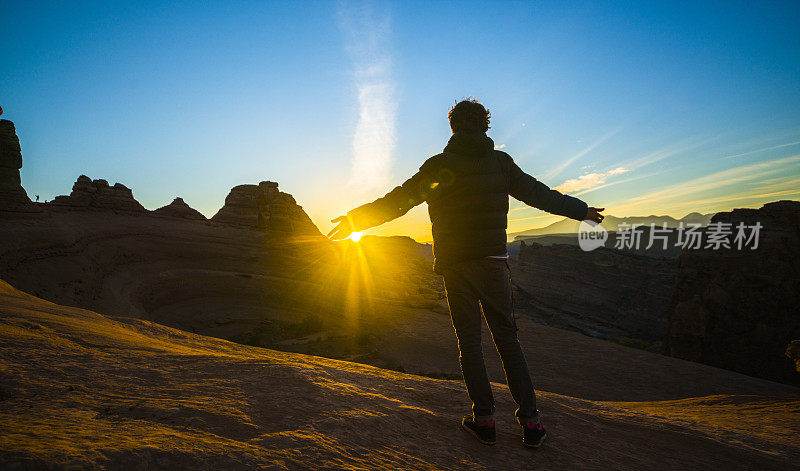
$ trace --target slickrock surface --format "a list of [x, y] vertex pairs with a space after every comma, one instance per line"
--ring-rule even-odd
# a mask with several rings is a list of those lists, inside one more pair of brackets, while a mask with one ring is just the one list
[[[63, 469], [84, 468], [127, 469], [551, 469], [793, 470], [800, 453], [796, 438], [800, 433], [798, 389], [740, 376], [740, 384], [760, 387], [761, 395], [737, 393], [664, 401], [600, 402], [540, 391], [540, 404], [550, 436], [540, 450], [522, 448], [509, 393], [503, 385], [494, 384], [498, 408], [498, 445], [482, 447], [456, 425], [468, 406], [461, 382], [431, 379], [346, 362], [244, 346], [135, 319], [108, 317], [89, 311], [52, 304], [16, 290], [0, 280], [0, 466], [4, 469]], [[683, 361], [680, 370], [704, 369], [705, 376], [734, 374]], [[608, 377], [607, 382], [635, 381], [642, 370], [632, 367], [625, 377]], [[606, 360], [584, 349], [586, 371]]]
[[[383, 338], [391, 335], [397, 322], [408, 314], [420, 312], [449, 326], [440, 281], [432, 272], [430, 261], [416, 255], [419, 245], [408, 238], [365, 238], [358, 244], [348, 241], [336, 245], [322, 236], [293, 236], [213, 224], [208, 222], [135, 213], [51, 207], [40, 217], [22, 221], [5, 219], [0, 226], [0, 277], [49, 301], [120, 315], [139, 317], [186, 330], [255, 345], [278, 347], [390, 366], [380, 348]], [[362, 328], [351, 328], [356, 319], [364, 319]]]
[[734, 229], [741, 222], [750, 226], [758, 222], [762, 225], [757, 249], [736, 250], [731, 237], [731, 249], [685, 250], [679, 259], [679, 274], [669, 316], [668, 352], [673, 356], [730, 369], [751, 375], [800, 385], [800, 376], [794, 370], [791, 360], [784, 355], [787, 343], [800, 337], [800, 201], [779, 201], [766, 204], [761, 209], [737, 209], [731, 212], [717, 214], [711, 222], [731, 223]]

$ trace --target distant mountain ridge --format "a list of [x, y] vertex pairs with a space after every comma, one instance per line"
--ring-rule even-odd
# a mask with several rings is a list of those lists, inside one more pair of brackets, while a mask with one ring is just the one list
[[[708, 225], [714, 213], [703, 214], [696, 212], [692, 212], [679, 219], [667, 215], [661, 216], [652, 215], [646, 216], [638, 216], [618, 217], [611, 215], [607, 215], [601, 225], [608, 231], [615, 231], [619, 230], [619, 224], [625, 224], [632, 225], [637, 224], [647, 226], [653, 223], [661, 227], [665, 222], [668, 228], [673, 228], [678, 227], [681, 222], [685, 225], [690, 224], [700, 224], [702, 227]], [[567, 218], [561, 220], [544, 227], [517, 232], [508, 234], [509, 240], [515, 240], [522, 237], [555, 234], [568, 234], [577, 233], [580, 222]], [[623, 226], [623, 229], [631, 228]]]

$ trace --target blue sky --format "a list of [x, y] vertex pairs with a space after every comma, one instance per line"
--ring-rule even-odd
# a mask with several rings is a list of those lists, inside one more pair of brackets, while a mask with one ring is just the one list
[[[29, 194], [48, 199], [68, 192], [79, 174], [125, 183], [145, 206], [154, 210], [179, 196], [210, 217], [233, 185], [277, 180], [282, 190], [293, 194], [323, 231], [330, 227], [327, 220], [377, 197], [412, 174], [425, 158], [440, 151], [450, 134], [445, 114], [454, 100], [473, 95], [485, 103], [494, 114], [489, 135], [525, 169], [543, 181], [620, 216], [718, 211], [800, 196], [800, 2], [612, 2], [309, 2], [178, 2], [1, 3], [0, 25], [5, 43], [0, 56], [0, 104], [15, 123], [23, 145], [23, 183]], [[372, 232], [430, 238], [424, 205], [407, 216]], [[556, 219], [513, 202], [509, 230], [539, 227]]]

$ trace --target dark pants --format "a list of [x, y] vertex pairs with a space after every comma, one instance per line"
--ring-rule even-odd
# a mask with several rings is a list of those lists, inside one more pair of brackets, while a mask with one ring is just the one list
[[520, 422], [539, 421], [535, 393], [526, 360], [517, 336], [517, 328], [513, 313], [510, 272], [506, 260], [500, 259], [482, 258], [458, 263], [443, 270], [445, 288], [453, 325], [458, 339], [461, 368], [468, 394], [473, 403], [473, 415], [478, 416], [492, 416], [495, 409], [494, 398], [485, 367], [481, 344], [482, 311], [503, 364], [509, 389], [519, 407], [515, 414]]

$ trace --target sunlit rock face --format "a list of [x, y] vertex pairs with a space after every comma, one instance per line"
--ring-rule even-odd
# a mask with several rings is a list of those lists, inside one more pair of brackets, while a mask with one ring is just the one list
[[272, 233], [298, 235], [322, 235], [302, 208], [291, 195], [278, 191], [278, 182], [262, 181], [258, 185], [248, 184], [234, 187], [225, 199], [225, 204], [210, 220], [223, 225], [263, 230]]
[[74, 184], [70, 196], [57, 196], [50, 204], [58, 206], [67, 206], [89, 208], [99, 208], [137, 212], [145, 212], [146, 210], [139, 202], [135, 200], [131, 190], [121, 183], [116, 183], [111, 187], [106, 180], [101, 179], [93, 180], [82, 174]]
[[[511, 415], [516, 407], [505, 385], [494, 383], [502, 444], [488, 449], [455, 427], [470, 403], [461, 381], [446, 381], [314, 356], [240, 345], [125, 316], [111, 317], [92, 311], [50, 303], [16, 290], [0, 279], [0, 429], [3, 433], [0, 451], [0, 470], [91, 469], [127, 470], [132, 469], [431, 470], [520, 469], [793, 470], [800, 455], [797, 389], [715, 368], [627, 348], [539, 325], [526, 351], [534, 354], [539, 407], [547, 414], [547, 424], [570, 446], [552, 445], [535, 454], [518, 443], [521, 437]], [[403, 342], [403, 349], [437, 360], [445, 356], [458, 367], [457, 352], [445, 355], [422, 350], [418, 341], [430, 328]], [[540, 364], [569, 385], [555, 391], [541, 382]], [[238, 230], [174, 219], [154, 218], [183, 227], [193, 225], [212, 230]], [[448, 316], [427, 317], [424, 326], [449, 322]], [[441, 344], [446, 331], [436, 330], [432, 339]], [[105, 213], [116, 219], [148, 219]], [[549, 344], [550, 354], [534, 350]]]
[[172, 217], [196, 220], [206, 220], [206, 217], [198, 211], [192, 208], [181, 198], [177, 197], [170, 204], [157, 209], [153, 211], [156, 214]]
[[717, 214], [711, 222], [732, 223], [734, 229], [741, 221], [750, 226], [758, 222], [762, 225], [757, 249], [685, 250], [679, 259], [679, 277], [671, 304], [667, 342], [668, 353], [677, 357], [730, 369], [754, 376], [795, 384], [800, 383], [791, 361], [784, 355], [787, 343], [800, 337], [800, 201], [779, 201], [767, 204], [759, 209], [741, 209]]
[[[440, 338], [452, 334], [440, 284], [430, 269], [430, 249], [405, 238], [371, 238], [334, 244], [322, 235], [292, 196], [279, 191], [277, 182], [235, 187], [213, 223], [179, 199], [155, 211], [144, 210], [127, 187], [82, 175], [74, 184], [71, 193], [47, 204], [26, 203], [31, 212], [0, 210], [0, 279], [47, 299], [72, 306], [100, 310], [111, 315], [149, 319], [178, 328], [258, 346], [272, 346], [334, 357], [427, 372], [453, 372], [459, 367], [457, 361], [431, 367], [424, 352], [405, 363], [406, 344], [421, 328], [404, 328], [405, 336], [396, 334], [398, 322], [419, 323], [429, 332], [431, 313], [441, 317], [444, 334], [432, 336], [438, 346]], [[387, 336], [395, 342], [387, 349]]]
[[6, 120], [0, 120], [0, 209], [17, 209], [29, 206], [31, 202], [26, 192], [21, 185], [20, 170], [22, 167], [22, 157], [20, 144], [13, 122]]

